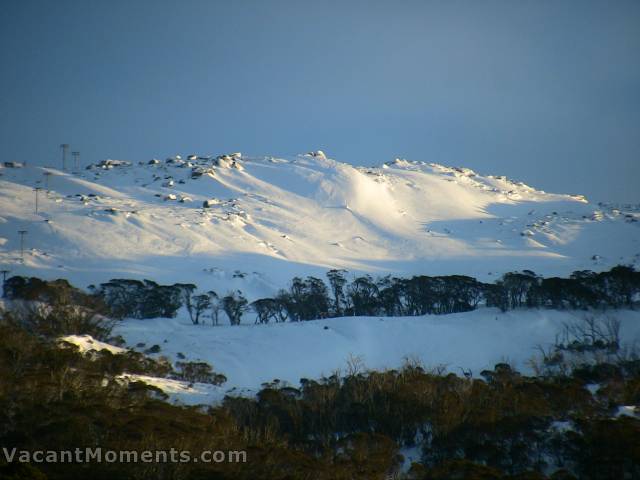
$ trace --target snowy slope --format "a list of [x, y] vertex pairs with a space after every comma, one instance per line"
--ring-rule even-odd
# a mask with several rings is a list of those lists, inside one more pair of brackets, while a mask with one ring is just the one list
[[[189, 403], [205, 403], [222, 399], [225, 393], [250, 394], [259, 390], [262, 383], [277, 380], [297, 386], [301, 378], [315, 379], [331, 375], [337, 370], [345, 371], [349, 359], [358, 358], [366, 369], [399, 368], [406, 359], [417, 360], [427, 367], [444, 366], [449, 371], [460, 375], [469, 370], [477, 377], [482, 370], [493, 368], [496, 363], [507, 362], [523, 373], [532, 374], [528, 361], [537, 354], [537, 347], [549, 348], [563, 329], [563, 325], [580, 323], [586, 312], [542, 310], [514, 311], [503, 313], [498, 310], [484, 308], [471, 312], [435, 316], [382, 318], [376, 317], [348, 317], [295, 323], [231, 326], [192, 325], [184, 314], [175, 319], [127, 320], [118, 324], [114, 333], [123, 336], [129, 346], [142, 345], [136, 350], [142, 351], [158, 344], [161, 350], [156, 356], [165, 356], [174, 362], [185, 356], [185, 361], [204, 361], [212, 365], [215, 371], [227, 375], [228, 381], [220, 387], [196, 385], [195, 390], [179, 391], [179, 382], [167, 385], [160, 379], [150, 381], [176, 398]], [[594, 315], [621, 320], [620, 338], [623, 346], [637, 346], [640, 341], [640, 311], [618, 310]], [[86, 350], [86, 341], [77, 338], [76, 343]]]
[[[483, 280], [493, 280], [506, 271], [529, 269], [545, 275], [565, 275], [576, 269], [602, 270], [619, 263], [638, 263], [640, 250], [640, 214], [637, 208], [616, 209], [605, 205], [592, 205], [580, 196], [549, 194], [502, 177], [480, 176], [469, 170], [398, 160], [375, 168], [355, 167], [319, 156], [305, 155], [287, 159], [223, 157], [186, 160], [174, 157], [165, 161], [122, 164], [105, 162], [76, 174], [38, 167], [0, 168], [0, 266], [13, 274], [36, 275], [45, 278], [65, 278], [82, 287], [115, 278], [149, 278], [163, 283], [194, 282], [202, 289], [222, 292], [239, 287], [249, 298], [268, 294], [285, 285], [295, 275], [322, 275], [331, 267], [377, 275], [468, 274]], [[40, 192], [39, 212], [35, 215], [35, 186], [44, 186], [44, 172], [50, 172], [48, 193]], [[21, 264], [18, 230], [27, 230], [25, 259]], [[202, 208], [204, 200], [212, 200], [210, 208]]]
[[[81, 288], [113, 278], [148, 278], [162, 283], [193, 282], [203, 291], [241, 289], [250, 299], [271, 294], [297, 275], [323, 275], [330, 267], [377, 275], [468, 274], [488, 282], [508, 271], [527, 269], [546, 275], [566, 275], [577, 269], [603, 270], [620, 263], [640, 264], [640, 212], [637, 206], [591, 205], [583, 197], [545, 193], [503, 177], [481, 176], [469, 170], [399, 160], [377, 167], [355, 167], [319, 156], [305, 155], [286, 159], [223, 157], [120, 164], [110, 161], [75, 174], [42, 167], [0, 168], [0, 267], [14, 274], [67, 279]], [[584, 314], [575, 312], [529, 311], [500, 312], [484, 309], [454, 315], [401, 318], [342, 318], [300, 323], [229, 326], [192, 325], [183, 310], [176, 319], [128, 320], [119, 323], [114, 334], [123, 336], [129, 348], [143, 342], [142, 352], [156, 343], [168, 358], [209, 362], [229, 379], [222, 387], [151, 378], [141, 379], [165, 390], [173, 398], [188, 403], [219, 401], [229, 391], [251, 393], [275, 378], [296, 384], [301, 377], [316, 378], [344, 367], [350, 355], [360, 357], [368, 368], [398, 368], [406, 357], [416, 358], [428, 366], [444, 364], [455, 374], [470, 368], [476, 373], [506, 359], [524, 370], [537, 345], [551, 344], [564, 324]], [[624, 342], [640, 340], [640, 313], [619, 311]], [[85, 337], [67, 337], [67, 341], [78, 344], [82, 350], [111, 347]], [[35, 186], [44, 187], [44, 172], [50, 172], [48, 193], [39, 193], [39, 212], [35, 214]], [[20, 259], [19, 230], [26, 230], [24, 264]]]

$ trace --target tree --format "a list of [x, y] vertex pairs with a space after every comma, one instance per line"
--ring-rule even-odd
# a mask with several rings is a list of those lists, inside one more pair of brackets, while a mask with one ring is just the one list
[[495, 307], [500, 308], [500, 310], [504, 312], [508, 309], [508, 304], [507, 295], [503, 287], [499, 282], [494, 284], [484, 284], [483, 293], [487, 307]]
[[240, 291], [230, 293], [222, 299], [222, 307], [229, 319], [231, 325], [239, 325], [241, 322], [241, 318], [246, 308], [248, 302], [247, 301]]
[[112, 315], [116, 317], [150, 318], [161, 317], [169, 318], [174, 317], [184, 301], [184, 285], [179, 284], [173, 285], [160, 285], [150, 280], [141, 281], [128, 279], [113, 279], [108, 282], [101, 284], [99, 289], [95, 289], [95, 296], [103, 301], [109, 308]]
[[212, 324], [217, 326], [219, 323], [219, 315], [222, 308], [221, 300], [215, 291], [212, 290], [207, 292], [210, 300], [211, 316]]
[[397, 278], [393, 278], [388, 275], [377, 280], [378, 294], [378, 300], [379, 306], [386, 316], [395, 316], [402, 315], [405, 313], [403, 308], [401, 296], [402, 296], [402, 287], [401, 280]]
[[292, 281], [290, 292], [279, 292], [277, 299], [281, 302], [282, 307], [281, 309], [286, 311], [292, 321], [309, 320], [321, 318], [325, 318], [329, 313], [329, 300], [327, 288], [323, 281], [315, 277], [308, 277], [304, 280], [296, 276]]
[[176, 362], [177, 371], [177, 377], [183, 380], [190, 382], [207, 383], [215, 385], [220, 385], [228, 380], [225, 375], [214, 372], [212, 366], [204, 362]]
[[346, 301], [344, 291], [344, 286], [346, 285], [347, 281], [345, 277], [346, 270], [340, 270], [332, 269], [327, 274], [328, 279], [333, 296], [333, 312], [334, 316], [342, 316], [343, 312], [342, 305], [344, 305]]
[[160, 285], [148, 280], [144, 280], [145, 288], [142, 299], [140, 301], [140, 318], [153, 318], [157, 317], [172, 318], [176, 316], [177, 312], [183, 303], [181, 287], [174, 285]]
[[378, 292], [378, 288], [369, 275], [357, 278], [347, 287], [347, 296], [348, 296], [352, 306], [352, 315], [376, 315], [378, 304], [377, 298]]
[[483, 298], [483, 285], [474, 278], [466, 276], [454, 275], [455, 276], [442, 277], [446, 279], [446, 284], [445, 289], [449, 292], [446, 296], [449, 300], [449, 308], [447, 313], [460, 312], [474, 310]]
[[211, 300], [209, 295], [204, 294], [192, 296], [193, 306], [193, 310], [194, 312], [191, 318], [194, 324], [199, 324], [199, 321], [201, 314], [211, 307]]
[[602, 285], [602, 289], [607, 295], [609, 300], [609, 304], [618, 307], [624, 306], [628, 307], [632, 307], [633, 303], [633, 299], [640, 291], [640, 272], [636, 272], [633, 267], [627, 266], [619, 265], [606, 272], [602, 272], [599, 276]]
[[507, 296], [508, 304], [508, 308], [517, 308], [527, 305], [530, 292], [539, 285], [540, 279], [531, 271], [526, 270], [521, 273], [515, 272], [506, 273], [499, 282], [503, 287]]
[[192, 297], [193, 293], [196, 289], [196, 285], [192, 284], [183, 284], [179, 283], [174, 285], [179, 290], [182, 300], [182, 302], [186, 307], [190, 317], [191, 321], [195, 324], [194, 310], [194, 306], [192, 301]]
[[325, 318], [329, 316], [329, 305], [330, 303], [327, 288], [324, 282], [318, 278], [310, 276], [305, 281], [305, 302], [307, 306], [305, 310], [306, 315], [305, 316], [307, 320], [312, 319]]
[[120, 318], [124, 317], [143, 318], [141, 308], [143, 300], [145, 296], [145, 285], [142, 281], [127, 279], [113, 279], [108, 282], [101, 284], [98, 293], [109, 307], [113, 316]]
[[297, 314], [297, 310], [296, 309], [290, 293], [283, 289], [278, 291], [275, 300], [277, 301], [279, 309], [279, 315], [280, 321], [286, 321], [288, 318], [292, 321], [299, 321], [300, 319]]
[[256, 313], [257, 314], [256, 323], [267, 324], [272, 318], [275, 322], [279, 322], [279, 317], [280, 307], [279, 302], [275, 299], [269, 298], [262, 298], [264, 299], [259, 299], [253, 302], [251, 306]]

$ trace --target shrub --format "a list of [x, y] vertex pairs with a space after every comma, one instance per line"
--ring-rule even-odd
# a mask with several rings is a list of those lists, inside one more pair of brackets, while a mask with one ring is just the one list
[[176, 376], [180, 379], [190, 382], [207, 383], [215, 385], [221, 385], [227, 380], [224, 375], [214, 372], [212, 368], [209, 364], [202, 362], [177, 362], [176, 366], [178, 370]]

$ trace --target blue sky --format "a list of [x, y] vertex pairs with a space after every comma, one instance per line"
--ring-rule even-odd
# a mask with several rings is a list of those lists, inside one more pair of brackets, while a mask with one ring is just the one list
[[0, 139], [3, 159], [59, 164], [59, 143], [70, 143], [85, 162], [109, 158], [137, 160], [176, 154], [242, 151], [251, 154], [288, 155], [318, 149], [339, 160], [369, 166], [399, 157], [469, 167], [486, 174], [504, 174], [548, 191], [585, 194], [592, 199], [640, 203], [640, 1], [541, 0], [535, 1], [287, 1], [3, 0], [0, 12]]

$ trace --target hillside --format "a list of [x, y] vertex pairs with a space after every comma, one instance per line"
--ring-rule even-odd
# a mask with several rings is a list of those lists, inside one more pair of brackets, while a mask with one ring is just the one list
[[[638, 264], [640, 249], [639, 209], [590, 204], [581, 196], [546, 193], [499, 176], [481, 176], [468, 169], [398, 160], [374, 168], [356, 167], [313, 154], [284, 159], [270, 157], [246, 158], [238, 156], [171, 158], [161, 161], [129, 162], [106, 160], [74, 174], [36, 166], [0, 169], [0, 264], [14, 274], [68, 279], [81, 287], [115, 278], [150, 278], [160, 282], [189, 281], [207, 289], [241, 288], [249, 297], [271, 293], [296, 275], [323, 274], [330, 267], [378, 275], [445, 274], [466, 274], [489, 281], [510, 270], [529, 269], [544, 275], [566, 275], [577, 269], [602, 270], [619, 263]], [[47, 172], [49, 191], [39, 193], [39, 212], [35, 214], [35, 186], [44, 186]], [[20, 260], [19, 230], [26, 230], [24, 264]]]
[[[258, 456], [293, 453], [291, 464], [313, 473], [326, 458], [327, 478], [335, 478], [336, 468], [361, 472], [364, 478], [388, 478], [391, 471], [409, 478], [469, 478], [470, 466], [551, 473], [571, 463], [573, 472], [592, 471], [594, 465], [621, 467], [638, 437], [638, 362], [640, 273], [629, 267], [640, 264], [640, 207], [591, 204], [581, 195], [550, 194], [502, 177], [480, 175], [468, 169], [399, 160], [376, 167], [357, 167], [331, 160], [318, 152], [291, 158], [244, 158], [240, 154], [132, 162], [105, 160], [74, 174], [44, 167], [5, 165], [0, 172], [0, 267], [11, 276], [0, 302], [4, 385], [10, 386], [8, 408], [21, 421], [5, 429], [7, 439], [43, 430], [53, 432], [41, 442], [63, 445], [68, 431], [90, 438], [98, 424], [105, 445], [142, 445], [163, 430], [166, 442], [188, 437], [194, 451], [213, 440], [249, 451], [251, 461], [227, 478], [272, 478], [273, 467]], [[461, 459], [464, 475], [420, 476], [420, 471], [438, 464], [432, 458]], [[66, 279], [82, 289], [115, 278], [198, 285], [168, 285], [120, 279], [84, 293], [63, 281], [48, 283], [19, 276]], [[291, 279], [311, 275], [345, 282], [342, 297], [315, 278]], [[589, 427], [618, 440], [609, 450], [598, 435], [589, 437]], [[407, 278], [380, 279], [354, 278], [363, 273]], [[477, 442], [496, 451], [488, 462]], [[352, 451], [355, 466], [345, 462], [345, 452]], [[50, 430], [51, 417], [64, 429]], [[381, 471], [372, 476], [358, 464]], [[562, 279], [577, 270], [593, 270]], [[25, 232], [22, 252], [19, 231]]]
[[[175, 382], [168, 385], [161, 378], [152, 382], [179, 401], [190, 403], [204, 403], [221, 400], [225, 394], [248, 394], [257, 392], [263, 383], [277, 380], [281, 383], [298, 386], [300, 378], [318, 378], [347, 370], [349, 362], [358, 364], [363, 369], [383, 370], [400, 367], [405, 361], [416, 361], [428, 368], [440, 367], [459, 376], [468, 370], [475, 376], [501, 362], [507, 362], [524, 374], [533, 374], [529, 364], [532, 358], [539, 357], [538, 347], [550, 348], [562, 333], [564, 325], [580, 324], [585, 316], [585, 312], [542, 310], [520, 311], [503, 313], [496, 309], [483, 309], [478, 311], [438, 316], [380, 318], [374, 317], [336, 318], [309, 322], [213, 327], [206, 325], [194, 326], [183, 314], [175, 319], [127, 320], [117, 325], [114, 333], [123, 336], [127, 344], [142, 352], [156, 344], [161, 348], [155, 357], [165, 356], [175, 362], [186, 356], [186, 361], [203, 361], [213, 365], [215, 370], [227, 376], [228, 381], [220, 387], [198, 385], [190, 389], [175, 389]], [[620, 310], [608, 314], [621, 322], [620, 338], [624, 346], [635, 345], [640, 341], [640, 311]], [[87, 345], [75, 337], [71, 343], [84, 345], [83, 349], [108, 347], [94, 344]]]

